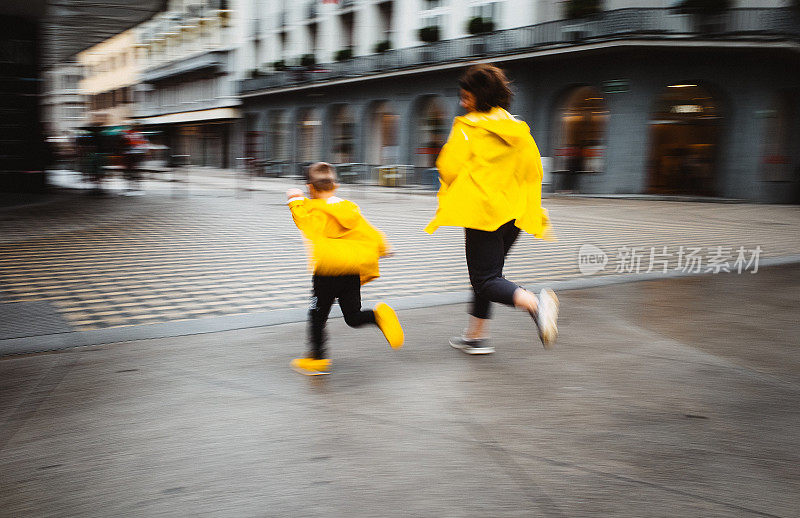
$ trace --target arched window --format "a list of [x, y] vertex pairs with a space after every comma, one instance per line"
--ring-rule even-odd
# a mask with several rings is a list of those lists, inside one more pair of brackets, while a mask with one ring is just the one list
[[289, 150], [288, 146], [289, 138], [289, 123], [287, 114], [285, 110], [275, 110], [270, 112], [269, 121], [268, 136], [267, 155], [269, 160], [273, 162], [285, 162], [289, 160]]
[[396, 164], [399, 160], [399, 117], [394, 110], [392, 105], [387, 101], [376, 103], [371, 113], [366, 158], [369, 165], [383, 165]]
[[555, 188], [571, 191], [579, 190], [579, 173], [599, 173], [605, 171], [606, 129], [609, 113], [605, 100], [596, 88], [588, 86], [576, 88], [569, 92], [559, 110], [558, 117], [558, 143], [555, 150], [555, 170], [564, 173], [561, 185]]
[[317, 110], [309, 108], [301, 111], [298, 120], [299, 125], [298, 132], [298, 158], [301, 163], [311, 163], [321, 160], [321, 120]]
[[447, 138], [448, 124], [442, 100], [438, 97], [430, 97], [421, 103], [420, 109], [416, 118], [417, 122], [415, 164], [416, 166], [430, 168], [435, 166], [436, 159]]
[[338, 164], [354, 162], [354, 130], [355, 126], [354, 119], [351, 108], [347, 104], [334, 107], [332, 115], [332, 125], [331, 160]]

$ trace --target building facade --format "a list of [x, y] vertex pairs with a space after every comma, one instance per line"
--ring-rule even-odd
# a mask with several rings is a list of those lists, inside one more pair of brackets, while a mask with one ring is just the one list
[[99, 126], [116, 126], [130, 123], [133, 114], [134, 88], [139, 80], [139, 70], [136, 57], [136, 34], [133, 29], [129, 29], [97, 44], [77, 54], [77, 61], [84, 75], [80, 82], [80, 91], [86, 97], [87, 107], [87, 116], [89, 124]]
[[80, 83], [82, 79], [82, 68], [76, 63], [68, 63], [55, 66], [45, 71], [44, 76], [44, 93], [42, 98], [43, 110], [43, 120], [47, 134], [52, 137], [59, 137], [64, 138], [74, 136], [79, 129], [87, 124], [89, 120], [87, 116], [85, 97], [80, 88]]
[[[262, 156], [275, 171], [299, 171], [303, 163], [323, 159], [341, 164], [359, 163], [367, 170], [400, 163], [416, 183], [423, 182], [459, 108], [456, 80], [467, 63], [493, 62], [507, 69], [516, 95], [511, 111], [528, 122], [550, 172], [551, 189], [600, 194], [620, 193], [694, 195], [776, 202], [796, 202], [800, 196], [800, 102], [800, 75], [785, 73], [800, 66], [800, 18], [781, 2], [751, 2], [710, 15], [680, 12], [662, 2], [606, 2], [604, 11], [590, 17], [566, 20], [562, 2], [410, 0], [341, 0], [337, 3], [272, 3], [244, 43], [240, 57], [253, 74], [240, 84], [245, 135], [242, 154]], [[469, 35], [470, 22], [475, 16], [494, 21], [490, 31]], [[437, 26], [439, 41], [431, 37], [420, 29]], [[391, 49], [377, 48], [386, 39]]]
[[138, 61], [141, 72], [141, 81], [137, 88], [137, 106], [135, 119], [150, 135], [151, 140], [168, 147], [176, 162], [198, 166], [229, 167], [234, 163], [231, 150], [235, 148], [233, 137], [236, 133], [234, 129], [239, 116], [236, 80], [241, 78], [236, 68], [236, 56], [239, 46], [240, 31], [235, 16], [235, 3], [222, 0], [169, 0], [167, 9], [136, 28]]

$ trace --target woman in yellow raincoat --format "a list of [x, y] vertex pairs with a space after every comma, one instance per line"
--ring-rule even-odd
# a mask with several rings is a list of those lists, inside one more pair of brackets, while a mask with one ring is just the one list
[[456, 118], [449, 137], [436, 162], [441, 182], [436, 215], [424, 230], [432, 234], [439, 226], [465, 227], [466, 260], [474, 294], [469, 325], [463, 336], [451, 338], [450, 345], [470, 354], [483, 354], [495, 352], [486, 337], [491, 301], [527, 310], [536, 323], [544, 347], [552, 346], [557, 336], [558, 299], [551, 290], [542, 290], [538, 297], [504, 278], [502, 272], [505, 258], [521, 230], [543, 239], [549, 239], [549, 220], [546, 210], [541, 207], [542, 166], [538, 149], [526, 124], [508, 113], [512, 94], [503, 71], [492, 65], [482, 64], [469, 67], [459, 82], [461, 103], [467, 114]]

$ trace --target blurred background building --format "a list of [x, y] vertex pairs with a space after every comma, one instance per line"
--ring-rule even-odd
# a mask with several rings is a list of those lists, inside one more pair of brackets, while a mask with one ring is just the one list
[[596, 194], [641, 193], [726, 197], [778, 202], [797, 201], [799, 172], [798, 75], [785, 72], [798, 69], [800, 33], [799, 13], [784, 1], [687, 0], [680, 4], [661, 1], [568, 1], [343, 0], [304, 2], [243, 2], [242, 17], [258, 21], [248, 32], [242, 55], [251, 76], [240, 84], [246, 134], [245, 154], [264, 161], [273, 171], [299, 171], [302, 165], [319, 158], [337, 162], [375, 179], [380, 166], [398, 164], [406, 182], [423, 183], [458, 109], [457, 77], [469, 62], [494, 62], [507, 69], [517, 94], [511, 111], [530, 123], [549, 172], [551, 189]]
[[182, 157], [181, 163], [189, 163], [196, 166], [229, 167], [233, 164], [231, 154], [234, 123], [239, 117], [236, 81], [242, 77], [236, 67], [235, 55], [239, 47], [239, 39], [244, 27], [241, 23], [233, 23], [231, 3], [224, 0], [169, 0], [167, 9], [136, 28], [139, 61], [141, 72], [135, 121], [149, 134], [152, 141], [167, 146], [173, 154]]
[[118, 126], [130, 123], [133, 112], [134, 88], [140, 80], [140, 71], [136, 56], [136, 33], [130, 29], [101, 42], [79, 53], [76, 58], [85, 75], [80, 83], [81, 93], [86, 96], [88, 103], [89, 124], [101, 126]]
[[76, 61], [52, 66], [44, 72], [44, 92], [42, 97], [44, 126], [48, 135], [55, 137], [65, 137], [74, 136], [78, 130], [89, 122], [87, 113], [86, 98], [81, 88], [81, 81], [83, 77], [82, 67]]
[[[458, 109], [457, 77], [470, 62], [494, 62], [508, 70], [516, 95], [511, 111], [529, 123], [545, 160], [548, 189], [589, 194], [645, 194], [707, 196], [775, 202], [800, 201], [800, 52], [800, 0], [401, 0], [146, 0], [135, 5], [125, 1], [44, 0], [2, 6], [7, 51], [22, 62], [6, 66], [3, 73], [19, 78], [14, 89], [37, 91], [42, 69], [74, 79], [73, 61], [78, 61], [88, 124], [139, 125], [153, 141], [194, 166], [229, 167], [246, 162], [259, 174], [300, 175], [306, 163], [323, 159], [339, 164], [343, 178], [387, 184], [435, 184], [435, 159]], [[45, 98], [48, 137], [59, 137], [70, 131], [66, 121], [56, 123], [57, 104], [77, 115], [80, 98], [50, 95]], [[35, 151], [22, 158], [4, 150], [2, 170], [42, 170]], [[40, 107], [27, 100], [3, 108], [20, 120], [41, 121]], [[26, 140], [32, 144], [42, 140], [41, 124], [26, 124]], [[8, 143], [23, 133], [12, 129], [3, 134]]]
[[45, 169], [54, 163], [57, 153], [52, 144], [67, 137], [80, 109], [77, 94], [72, 94], [76, 70], [73, 64], [78, 53], [119, 34], [164, 8], [164, 0], [139, 0], [133, 3], [126, 0], [26, 0], [0, 2], [0, 110], [3, 116], [0, 126], [0, 191], [42, 191], [45, 187]]

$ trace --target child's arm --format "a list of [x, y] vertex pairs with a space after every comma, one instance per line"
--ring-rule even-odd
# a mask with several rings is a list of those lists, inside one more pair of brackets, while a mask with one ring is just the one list
[[305, 233], [306, 230], [310, 221], [310, 215], [305, 203], [307, 200], [300, 189], [295, 188], [287, 189], [287, 204], [291, 211], [294, 222], [299, 229]]

